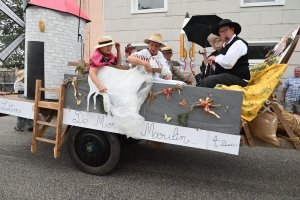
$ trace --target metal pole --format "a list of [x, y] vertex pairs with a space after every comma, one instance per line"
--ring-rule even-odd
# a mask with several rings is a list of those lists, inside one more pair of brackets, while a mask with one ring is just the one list
[[23, 19], [25, 23], [26, 21], [26, 16], [25, 12], [24, 12], [27, 4], [27, 0], [22, 0], [23, 4], [22, 3], [23, 7]]

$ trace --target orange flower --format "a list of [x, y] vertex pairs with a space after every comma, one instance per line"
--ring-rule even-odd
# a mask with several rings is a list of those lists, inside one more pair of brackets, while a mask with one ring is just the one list
[[186, 100], [184, 100], [178, 104], [180, 104], [182, 106], [186, 105]]

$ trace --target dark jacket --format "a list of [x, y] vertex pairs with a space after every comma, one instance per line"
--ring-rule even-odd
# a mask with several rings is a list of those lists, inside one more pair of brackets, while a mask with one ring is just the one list
[[[250, 75], [248, 59], [248, 50], [247, 53], [239, 58], [234, 66], [230, 69], [226, 69], [221, 66], [217, 63], [215, 63], [216, 65], [215, 74], [229, 73], [234, 75], [242, 79], [249, 80], [250, 80]], [[227, 52], [231, 45], [238, 40], [240, 40], [246, 44], [248, 48], [248, 43], [242, 39], [236, 36], [236, 37], [233, 38], [233, 40], [219, 51], [219, 54], [226, 55]]]

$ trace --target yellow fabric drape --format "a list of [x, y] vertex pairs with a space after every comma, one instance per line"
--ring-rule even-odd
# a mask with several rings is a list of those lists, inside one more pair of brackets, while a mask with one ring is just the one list
[[281, 78], [283, 74], [288, 66], [287, 64], [276, 64], [278, 61], [278, 56], [266, 62], [262, 63], [255, 66], [250, 70], [251, 77], [249, 83], [246, 87], [242, 87], [237, 85], [227, 86], [220, 84], [216, 85], [215, 89], [229, 90], [241, 91], [245, 94], [243, 95], [242, 112], [241, 117], [245, 120], [250, 121], [256, 117], [258, 112], [261, 108], [265, 102], [273, 92]]

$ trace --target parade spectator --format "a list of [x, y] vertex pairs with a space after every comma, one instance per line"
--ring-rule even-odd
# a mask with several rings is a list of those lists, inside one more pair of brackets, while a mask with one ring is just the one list
[[175, 80], [179, 80], [184, 82], [188, 84], [189, 85], [196, 85], [196, 81], [192, 73], [190, 72], [184, 72], [179, 69], [179, 66], [174, 66], [173, 61], [172, 63], [171, 57], [173, 56], [173, 52], [171, 48], [172, 47], [163, 47], [161, 50], [162, 54], [163, 52], [164, 57], [167, 61], [168, 64], [170, 68], [170, 70], [172, 74], [172, 79]]
[[[28, 129], [29, 131], [33, 131], [33, 121], [32, 119], [28, 119], [21, 117], [17, 117], [17, 122], [15, 127], [13, 128], [17, 131], [23, 131], [25, 127], [29, 127]], [[14, 84], [14, 89], [15, 93], [22, 94], [24, 93], [24, 71], [22, 70], [18, 70], [17, 75], [17, 79]]]
[[250, 75], [248, 59], [248, 43], [242, 39], [237, 36], [241, 31], [241, 27], [239, 24], [228, 19], [223, 19], [215, 29], [213, 29], [212, 33], [221, 37], [222, 41], [224, 42], [222, 48], [217, 56], [210, 56], [208, 59], [209, 64], [215, 65], [215, 75], [207, 77], [201, 81], [199, 85], [202, 87], [206, 87], [213, 88], [218, 84], [222, 84], [227, 86], [234, 85], [238, 85], [242, 87], [247, 86], [250, 79]]
[[284, 103], [284, 109], [287, 111], [294, 111], [292, 110], [296, 109], [297, 114], [300, 114], [300, 66], [294, 68], [294, 76], [289, 77], [283, 85], [282, 97], [280, 101], [283, 103]]
[[[116, 42], [113, 42], [111, 37], [109, 36], [103, 36], [99, 38], [98, 39], [98, 45], [93, 48], [97, 48], [96, 49], [90, 59], [90, 68], [89, 75], [92, 80], [98, 89], [101, 93], [106, 91], [108, 89], [103, 85], [101, 84], [97, 78], [97, 74], [99, 69], [104, 66], [115, 65], [121, 65], [122, 56], [121, 55], [120, 47], [120, 43]], [[117, 51], [117, 56], [116, 56], [111, 52], [112, 48], [114, 44]]]

